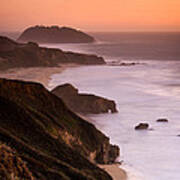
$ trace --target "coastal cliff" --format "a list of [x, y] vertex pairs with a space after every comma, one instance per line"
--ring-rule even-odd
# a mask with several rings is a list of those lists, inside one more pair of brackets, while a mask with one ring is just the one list
[[36, 43], [32, 42], [25, 44], [18, 43], [6, 37], [0, 36], [0, 70], [5, 70], [10, 68], [27, 67], [55, 67], [59, 66], [60, 63], [70, 63], [86, 65], [92, 65], [105, 64], [105, 62], [103, 58], [95, 55], [89, 55], [78, 53], [69, 52], [65, 52], [59, 49], [48, 48], [40, 47]]
[[91, 36], [83, 32], [72, 28], [66, 27], [50, 26], [52, 27], [38, 26], [33, 26], [35, 27], [30, 27], [25, 30], [20, 36], [18, 39], [18, 41], [23, 42], [27, 42], [31, 41], [39, 43], [91, 43], [95, 41], [95, 39]]
[[90, 94], [84, 94], [78, 93], [78, 89], [77, 89], [70, 84], [64, 84], [59, 86], [58, 86], [51, 91], [54, 94], [61, 98], [70, 109], [75, 112], [86, 114], [91, 114], [106, 113], [110, 112], [114, 113], [117, 112], [116, 105], [114, 101], [110, 100], [97, 96]]
[[34, 178], [48, 180], [59, 179], [66, 180], [70, 179], [93, 180], [111, 180], [111, 177], [104, 171], [97, 167], [94, 163], [106, 164], [114, 162], [119, 153], [119, 147], [109, 144], [109, 138], [96, 129], [95, 126], [79, 117], [66, 107], [62, 100], [47, 90], [40, 83], [26, 82], [14, 80], [0, 79], [0, 142], [7, 144], [10, 148], [14, 148], [18, 153], [20, 158], [25, 161], [28, 168]]

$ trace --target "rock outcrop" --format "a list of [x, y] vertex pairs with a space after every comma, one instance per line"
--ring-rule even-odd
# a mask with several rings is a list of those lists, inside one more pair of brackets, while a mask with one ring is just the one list
[[135, 130], [147, 130], [149, 128], [149, 124], [147, 123], [142, 123], [138, 124], [136, 127], [135, 125]]
[[91, 114], [106, 113], [110, 112], [114, 113], [117, 112], [116, 105], [114, 101], [110, 100], [97, 96], [89, 94], [84, 94], [78, 93], [78, 89], [77, 89], [70, 84], [64, 84], [59, 86], [58, 86], [51, 91], [52, 93], [61, 98], [70, 109], [75, 112], [86, 114]]
[[33, 26], [35, 27], [30, 27], [25, 30], [20, 36], [18, 39], [18, 41], [25, 42], [34, 41], [32, 42], [43, 43], [91, 43], [95, 41], [95, 39], [91, 36], [83, 32], [72, 28], [66, 27], [50, 26], [52, 27], [38, 26]]
[[159, 118], [161, 119], [157, 119], [156, 122], [166, 122], [167, 124], [168, 120], [169, 119], [163, 118]]
[[145, 63], [133, 62], [123, 62], [115, 61], [111, 61], [113, 62], [108, 62], [108, 64], [106, 65], [113, 66], [130, 66], [141, 65]]
[[27, 167], [31, 172], [33, 177], [37, 179], [50, 180], [60, 179], [63, 180], [73, 179], [90, 180], [112, 180], [110, 176], [104, 171], [97, 167], [93, 162], [103, 164], [112, 163], [119, 154], [119, 148], [110, 144], [109, 142], [109, 138], [96, 129], [95, 126], [79, 117], [66, 107], [62, 100], [44, 88], [41, 84], [37, 83], [3, 79], [0, 79], [0, 141], [6, 144], [17, 151], [21, 159], [26, 162]]
[[38, 44], [34, 43], [35, 42], [30, 42], [26, 44], [21, 44], [14, 41], [8, 38], [1, 36], [0, 37], [0, 70], [4, 70], [9, 68], [26, 67], [55, 67], [59, 65], [61, 63], [70, 63], [88, 65], [92, 65], [105, 64], [105, 62], [102, 57], [99, 57], [95, 55], [89, 55], [78, 53], [69, 52], [65, 52], [59, 49], [47, 48], [39, 47]]

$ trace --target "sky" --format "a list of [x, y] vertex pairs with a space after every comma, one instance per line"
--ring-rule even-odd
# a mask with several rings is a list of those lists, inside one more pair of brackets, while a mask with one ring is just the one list
[[108, 31], [180, 31], [180, 0], [0, 0], [0, 31], [22, 31], [26, 28], [30, 26], [39, 25], [44, 25], [49, 26], [51, 25], [68, 26], [74, 27], [82, 30], [89, 31], [101, 31], [99, 32]]

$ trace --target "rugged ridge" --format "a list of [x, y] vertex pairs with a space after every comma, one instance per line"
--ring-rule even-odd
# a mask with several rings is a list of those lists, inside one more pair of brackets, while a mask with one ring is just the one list
[[103, 58], [95, 55], [89, 55], [78, 53], [69, 52], [65, 52], [59, 49], [49, 48], [39, 47], [37, 43], [31, 42], [24, 44], [18, 43], [6, 37], [0, 36], [0, 70], [3, 70], [11, 68], [24, 67], [55, 67], [59, 65], [61, 63], [68, 63], [81, 64], [88, 65], [105, 64], [105, 62]]
[[39, 43], [91, 43], [95, 41], [95, 39], [89, 35], [83, 32], [72, 28], [66, 27], [50, 26], [52, 27], [38, 26], [33, 26], [35, 27], [30, 27], [25, 30], [20, 36], [18, 39], [18, 41], [25, 42], [31, 41]]
[[114, 101], [110, 100], [97, 96], [90, 94], [84, 94], [78, 93], [78, 89], [77, 89], [73, 86], [70, 84], [64, 84], [59, 86], [58, 86], [51, 91], [54, 94], [61, 98], [70, 109], [75, 112], [86, 114], [90, 113], [92, 114], [105, 113], [110, 112], [114, 113], [117, 112], [116, 105]]
[[110, 144], [109, 139], [92, 125], [76, 115], [66, 107], [62, 100], [47, 90], [40, 83], [27, 82], [12, 80], [0, 79], [0, 141], [7, 144], [10, 147], [15, 149], [18, 153], [21, 159], [26, 162], [27, 168], [32, 172], [32, 176], [38, 179], [49, 180], [47, 179], [55, 180], [56, 179], [67, 180], [71, 179], [76, 180], [98, 180], [111, 180], [111, 177], [105, 172], [99, 168], [92, 162], [101, 163], [101, 164], [114, 162], [119, 153], [119, 148]]

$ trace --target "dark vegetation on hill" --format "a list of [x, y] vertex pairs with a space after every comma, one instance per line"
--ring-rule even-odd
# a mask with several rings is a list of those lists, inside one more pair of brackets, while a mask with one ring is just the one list
[[32, 174], [27, 167], [26, 163], [20, 158], [16, 151], [15, 151], [11, 148], [4, 144], [0, 143], [0, 179], [3, 180], [34, 180], [34, 178], [32, 175]]
[[49, 27], [41, 26], [33, 26], [35, 27], [30, 27], [25, 30], [20, 36], [18, 39], [18, 41], [25, 42], [34, 41], [32, 42], [43, 43], [91, 43], [95, 41], [95, 39], [89, 35], [81, 31], [79, 31], [75, 29], [67, 27], [63, 27], [53, 26]]
[[92, 125], [76, 115], [66, 107], [62, 100], [44, 88], [41, 84], [35, 83], [12, 80], [0, 79], [0, 141], [11, 148], [15, 149], [18, 154], [18, 156], [22, 161], [26, 163], [27, 168], [35, 179], [52, 180], [60, 179], [63, 180], [111, 180], [111, 177], [107, 173], [96, 166], [93, 162], [104, 164], [105, 163], [112, 163], [119, 154], [119, 148], [110, 144], [109, 139]]
[[116, 105], [114, 101], [110, 100], [97, 96], [90, 94], [86, 94], [78, 93], [78, 89], [77, 89], [70, 84], [63, 84], [53, 89], [51, 92], [61, 98], [70, 109], [75, 112], [86, 114], [90, 113], [94, 114], [111, 112], [113, 113], [117, 112]]
[[30, 42], [26, 44], [21, 44], [14, 41], [6, 37], [0, 36], [0, 70], [5, 70], [10, 68], [27, 67], [55, 67], [59, 65], [61, 63], [68, 63], [81, 64], [88, 65], [105, 64], [105, 62], [102, 57], [99, 57], [95, 55], [89, 55], [77, 53], [69, 52], [65, 52], [59, 49], [47, 48], [39, 47], [37, 43]]

